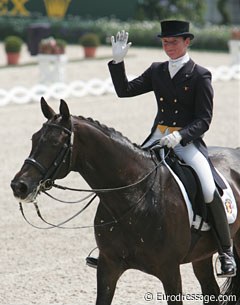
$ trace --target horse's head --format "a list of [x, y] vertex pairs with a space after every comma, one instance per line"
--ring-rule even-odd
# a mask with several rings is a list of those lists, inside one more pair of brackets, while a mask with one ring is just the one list
[[15, 197], [20, 201], [31, 202], [35, 200], [37, 196], [41, 191], [51, 187], [52, 182], [56, 179], [64, 178], [69, 173], [71, 166], [71, 156], [73, 137], [71, 118], [67, 104], [62, 99], [60, 105], [60, 114], [56, 114], [52, 108], [46, 102], [43, 97], [41, 100], [41, 108], [44, 115], [48, 120], [42, 127], [40, 130], [33, 134], [32, 139], [32, 148], [29, 157], [25, 160], [21, 169], [12, 180], [11, 185]]

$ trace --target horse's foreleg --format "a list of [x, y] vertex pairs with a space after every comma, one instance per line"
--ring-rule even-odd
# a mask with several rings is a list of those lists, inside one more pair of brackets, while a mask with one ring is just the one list
[[216, 295], [216, 300], [220, 293], [220, 290], [215, 278], [214, 273], [212, 260], [212, 256], [208, 258], [200, 261], [194, 262], [192, 264], [194, 272], [201, 286], [203, 297], [206, 296], [206, 301], [204, 304], [207, 304], [216, 305], [220, 303], [216, 301], [210, 301], [207, 297], [211, 295]]
[[108, 260], [100, 255], [98, 260], [97, 277], [97, 296], [96, 305], [110, 305], [112, 301], [114, 294], [117, 282], [124, 270], [121, 270], [118, 263]]
[[161, 277], [159, 277], [162, 282], [164, 288], [165, 294], [165, 298], [167, 301], [168, 305], [179, 305], [183, 304], [182, 299], [182, 287], [180, 269], [179, 265], [176, 265], [171, 262], [171, 263], [166, 264], [166, 268], [162, 269], [161, 272]]

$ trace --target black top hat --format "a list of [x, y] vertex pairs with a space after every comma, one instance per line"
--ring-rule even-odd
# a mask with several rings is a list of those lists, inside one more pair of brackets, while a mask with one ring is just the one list
[[162, 38], [165, 37], [177, 37], [179, 36], [188, 37], [192, 40], [194, 37], [194, 35], [193, 34], [189, 32], [189, 22], [184, 21], [172, 20], [161, 21], [161, 27], [162, 33], [161, 33], [157, 36]]

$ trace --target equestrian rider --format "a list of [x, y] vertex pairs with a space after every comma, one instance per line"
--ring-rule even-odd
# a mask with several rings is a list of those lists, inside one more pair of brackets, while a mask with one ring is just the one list
[[212, 220], [212, 224], [219, 242], [219, 257], [221, 264], [221, 277], [233, 277], [236, 273], [236, 266], [231, 248], [231, 243], [229, 227], [221, 198], [216, 187], [213, 175], [214, 170], [210, 164], [208, 158], [207, 148], [203, 140], [203, 135], [209, 128], [212, 119], [213, 109], [213, 89], [211, 83], [211, 73], [206, 69], [194, 63], [187, 51], [191, 41], [195, 36], [189, 32], [189, 23], [185, 21], [171, 20], [161, 22], [161, 33], [157, 36], [161, 38], [163, 49], [170, 59], [165, 62], [155, 62], [145, 71], [138, 77], [129, 82], [126, 76], [123, 59], [132, 43], [128, 43], [128, 33], [124, 31], [118, 32], [116, 36], [111, 38], [112, 45], [113, 59], [108, 65], [112, 79], [116, 92], [119, 97], [131, 97], [153, 91], [155, 95], [158, 107], [158, 111], [150, 134], [143, 144], [143, 147], [147, 147], [157, 140], [159, 140], [160, 145], [172, 148], [178, 157], [194, 169], [198, 176], [202, 187], [205, 202], [209, 208]]

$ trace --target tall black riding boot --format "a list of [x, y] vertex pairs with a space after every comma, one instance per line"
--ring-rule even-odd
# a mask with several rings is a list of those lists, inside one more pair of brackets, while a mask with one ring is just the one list
[[207, 204], [209, 208], [211, 213], [211, 217], [210, 222], [220, 245], [219, 254], [219, 259], [221, 263], [221, 273], [216, 275], [219, 277], [232, 277], [236, 275], [236, 265], [233, 254], [231, 248], [231, 239], [229, 227], [227, 219], [225, 210], [223, 205], [222, 200], [218, 192], [215, 190], [213, 201]]

